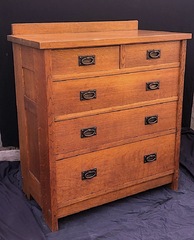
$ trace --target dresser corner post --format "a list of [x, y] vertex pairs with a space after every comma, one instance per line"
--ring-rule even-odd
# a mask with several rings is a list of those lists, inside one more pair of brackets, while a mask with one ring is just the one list
[[173, 180], [171, 184], [170, 183], [170, 188], [175, 191], [179, 190], [178, 189], [179, 183], [178, 178], [179, 180], [179, 171], [178, 170], [174, 172], [173, 176]]
[[43, 50], [37, 50], [37, 66], [39, 75], [39, 79], [41, 79], [38, 92], [41, 105], [38, 107], [39, 115], [38, 113], [39, 131], [39, 143], [40, 151], [39, 149], [40, 159], [40, 178], [41, 186], [42, 208], [43, 216], [50, 229], [53, 231], [58, 231], [57, 203], [57, 199], [56, 184], [56, 160], [54, 156], [54, 127], [53, 98], [52, 91], [53, 85], [52, 72], [52, 68], [51, 49], [47, 49]]
[[50, 229], [50, 230], [54, 232], [54, 231], [58, 231], [58, 219], [56, 215], [54, 213], [53, 215], [53, 210], [49, 209], [42, 209], [43, 213], [43, 218], [44, 216], [45, 221]]
[[18, 120], [19, 138], [20, 156], [20, 160], [22, 176], [23, 181], [22, 182], [22, 187], [24, 192], [29, 199], [30, 197], [29, 176], [29, 162], [28, 147], [27, 126], [26, 128], [27, 123], [25, 106], [24, 99], [24, 83], [22, 65], [22, 46], [18, 44], [14, 43], [12, 43], [13, 50], [14, 66], [15, 84], [16, 98], [17, 110]]
[[180, 43], [180, 59], [179, 78], [178, 94], [177, 113], [177, 117], [175, 143], [175, 170], [173, 175], [173, 179], [171, 185], [171, 189], [176, 190], [178, 190], [178, 186], [179, 170], [180, 153], [181, 135], [182, 114], [182, 112], [183, 94], [184, 88], [184, 78], [185, 70], [186, 56], [186, 52], [187, 40], [181, 40]]

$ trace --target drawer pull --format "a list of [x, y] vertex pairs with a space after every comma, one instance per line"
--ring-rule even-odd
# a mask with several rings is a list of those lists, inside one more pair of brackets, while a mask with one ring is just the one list
[[157, 154], [155, 153], [151, 153], [153, 154], [145, 155], [144, 158], [144, 163], [146, 163], [153, 162], [157, 160]]
[[78, 56], [78, 65], [81, 66], [95, 65], [95, 55], [90, 55], [92, 56]]
[[95, 127], [90, 127], [92, 128], [81, 129], [81, 138], [91, 137], [97, 135], [97, 128]]
[[151, 116], [145, 117], [145, 125], [150, 125], [158, 123], [158, 115], [153, 115], [155, 116]]
[[97, 176], [97, 169], [95, 168], [90, 170], [85, 171], [84, 170], [81, 174], [82, 181], [83, 180], [91, 179]]
[[156, 59], [160, 58], [161, 55], [161, 51], [159, 50], [147, 50], [147, 59]]
[[96, 99], [96, 90], [89, 90], [85, 91], [80, 91], [80, 101], [87, 100]]
[[160, 82], [158, 81], [154, 81], [156, 82], [147, 82], [146, 85], [146, 91], [150, 91], [159, 89], [160, 85]]

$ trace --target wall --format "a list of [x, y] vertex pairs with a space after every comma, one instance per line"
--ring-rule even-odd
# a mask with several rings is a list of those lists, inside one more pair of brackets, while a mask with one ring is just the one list
[[[194, 130], [194, 101], [192, 107], [191, 121], [190, 127]], [[193, 96], [193, 98], [194, 98], [194, 97]]]
[[[85, 1], [77, 0], [66, 1], [62, 0], [24, 0], [0, 0], [0, 14], [1, 18], [0, 25], [0, 107], [0, 131], [2, 136], [3, 146], [11, 145], [18, 146], [17, 116], [16, 112], [13, 62], [11, 44], [6, 39], [6, 35], [11, 34], [11, 23], [32, 22], [72, 21], [125, 20], [135, 19], [139, 20], [139, 25], [140, 29], [166, 30], [173, 31], [194, 32], [194, 17], [193, 13], [194, 7], [194, 0], [188, 0], [184, 1], [180, 0], [161, 0], [163, 1], [150, 0], [83, 0]], [[185, 90], [184, 95], [183, 122], [183, 126], [190, 126], [191, 111], [192, 105], [194, 70], [194, 60], [192, 56], [194, 51], [194, 40], [188, 42], [188, 48], [186, 72]]]
[[0, 135], [0, 150], [2, 146], [1, 134]]

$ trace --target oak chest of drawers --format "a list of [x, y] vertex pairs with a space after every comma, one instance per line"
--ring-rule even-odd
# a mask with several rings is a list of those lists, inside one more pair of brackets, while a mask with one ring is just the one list
[[59, 218], [130, 195], [165, 184], [170, 184], [173, 189], [177, 189], [178, 185], [179, 156], [184, 70], [186, 50], [186, 40], [191, 38], [191, 34], [138, 30], [138, 21], [114, 21], [116, 22], [17, 24], [12, 24], [12, 35], [7, 37], [13, 44], [18, 115], [21, 161], [23, 181], [23, 190], [28, 197], [32, 196], [42, 208], [45, 219], [52, 230], [57, 230]]

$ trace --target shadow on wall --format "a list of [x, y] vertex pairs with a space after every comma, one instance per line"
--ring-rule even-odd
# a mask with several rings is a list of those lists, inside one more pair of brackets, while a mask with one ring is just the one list
[[[194, 131], [194, 103], [193, 101], [192, 109], [191, 122], [191, 127]], [[194, 96], [193, 97], [194, 99]]]
[[2, 147], [2, 143], [1, 136], [1, 132], [0, 134], [0, 147]]

